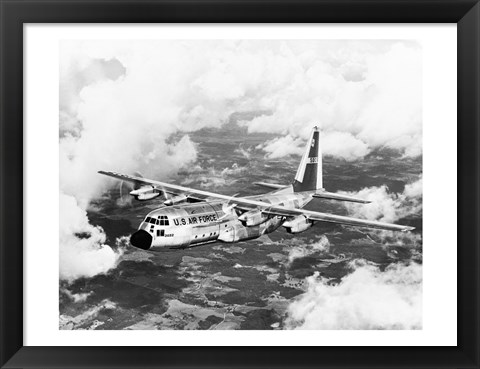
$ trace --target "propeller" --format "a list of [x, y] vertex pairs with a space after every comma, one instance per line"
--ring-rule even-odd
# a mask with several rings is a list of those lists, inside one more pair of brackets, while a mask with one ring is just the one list
[[128, 193], [133, 190], [134, 190], [134, 185], [130, 182], [120, 181], [118, 189], [119, 191], [119, 195], [116, 202], [118, 206], [123, 206], [132, 205], [132, 196]]
[[[129, 205], [132, 206], [132, 202], [133, 198], [129, 193], [133, 190], [135, 190], [141, 187], [141, 184], [137, 182], [120, 181], [119, 186], [119, 196], [116, 202], [118, 206], [125, 206]], [[137, 177], [139, 177], [143, 178], [142, 174], [136, 171], [133, 175]]]
[[231, 205], [230, 206], [230, 201], [240, 193], [237, 193], [232, 196], [229, 199], [226, 203], [222, 203], [222, 212], [225, 214], [219, 218], [218, 221], [220, 221], [224, 219], [229, 216], [234, 215], [234, 214], [237, 215], [237, 212], [235, 211], [235, 207], [238, 205], [235, 203]]
[[163, 200], [164, 202], [169, 200], [173, 198], [173, 196], [166, 191], [164, 187], [159, 187], [159, 188], [162, 193]]

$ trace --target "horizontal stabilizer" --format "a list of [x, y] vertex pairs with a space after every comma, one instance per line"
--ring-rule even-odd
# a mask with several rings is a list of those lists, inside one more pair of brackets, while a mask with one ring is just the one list
[[322, 198], [334, 200], [351, 202], [362, 203], [367, 204], [372, 202], [370, 201], [353, 197], [345, 195], [337, 194], [338, 193], [324, 192], [320, 192], [318, 193], [313, 194], [313, 197], [318, 198]]
[[289, 186], [276, 184], [271, 183], [261, 182], [254, 182], [254, 184], [260, 186], [269, 188], [274, 189], [282, 189], [287, 187]]

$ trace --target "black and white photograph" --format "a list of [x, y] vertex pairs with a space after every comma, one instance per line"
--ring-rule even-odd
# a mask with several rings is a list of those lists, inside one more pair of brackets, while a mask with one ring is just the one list
[[422, 330], [423, 274], [422, 223], [423, 184], [422, 43], [411, 39], [262, 40], [258, 39], [204, 40], [62, 40], [59, 44], [59, 330]]

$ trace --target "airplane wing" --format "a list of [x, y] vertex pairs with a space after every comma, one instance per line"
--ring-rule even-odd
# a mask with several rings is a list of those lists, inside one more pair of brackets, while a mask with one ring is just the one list
[[289, 216], [293, 216], [304, 215], [308, 220], [333, 223], [350, 226], [355, 226], [359, 227], [372, 228], [404, 232], [413, 230], [415, 228], [413, 227], [393, 224], [389, 223], [374, 221], [358, 218], [337, 215], [300, 209], [287, 209], [283, 210], [278, 207], [273, 207], [263, 212], [267, 214]]
[[278, 205], [273, 205], [265, 201], [246, 198], [234, 197], [186, 187], [138, 177], [113, 172], [103, 171], [99, 171], [98, 173], [125, 181], [134, 182], [153, 186], [159, 190], [174, 195], [184, 195], [192, 198], [196, 200], [204, 200], [209, 198], [229, 201], [229, 203], [236, 204], [241, 208], [246, 210], [251, 209], [260, 209], [265, 214], [276, 216], [284, 216], [288, 217], [304, 215], [308, 220], [334, 223], [351, 226], [400, 231], [409, 231], [414, 229], [414, 227], [405, 226], [344, 216], [330, 214], [301, 209], [292, 208], [288, 208]]

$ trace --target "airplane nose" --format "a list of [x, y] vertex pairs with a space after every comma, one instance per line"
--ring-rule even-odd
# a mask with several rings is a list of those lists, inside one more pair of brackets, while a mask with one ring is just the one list
[[138, 230], [138, 231], [132, 234], [130, 239], [130, 243], [134, 246], [141, 249], [146, 250], [147, 250], [151, 247], [152, 241], [152, 237], [149, 233], [144, 230]]

